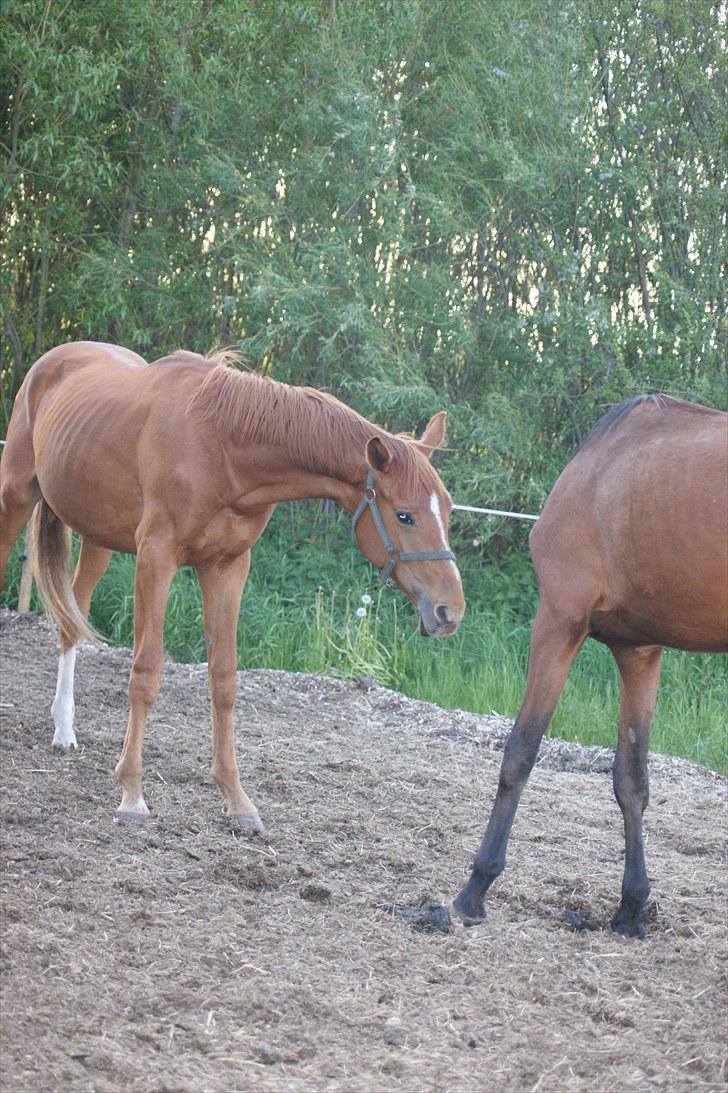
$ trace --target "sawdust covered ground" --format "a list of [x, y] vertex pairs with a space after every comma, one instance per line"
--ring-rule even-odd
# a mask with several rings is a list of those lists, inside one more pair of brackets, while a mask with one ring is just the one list
[[418, 933], [391, 909], [453, 896], [477, 844], [496, 781], [506, 722], [410, 701], [375, 685], [265, 671], [241, 673], [237, 720], [243, 780], [268, 824], [266, 839], [238, 839], [225, 829], [216, 789], [209, 780], [210, 743], [205, 668], [168, 664], [146, 741], [146, 789], [155, 816], [144, 826], [115, 826], [116, 790], [112, 778], [125, 718], [128, 651], [85, 648], [79, 658], [77, 716], [80, 751], [65, 756], [51, 752], [48, 711], [57, 669], [53, 636], [42, 618], [0, 614], [2, 666], [2, 1041], [0, 1087], [6, 1091], [141, 1091], [616, 1090], [725, 1088], [726, 968], [726, 782], [686, 762], [656, 758], [652, 766], [652, 803], [647, 815], [648, 861], [657, 906], [645, 942], [623, 939], [603, 929], [574, 933], [569, 910], [602, 928], [615, 907], [621, 878], [622, 826], [611, 790], [609, 753], [548, 742], [525, 795], [514, 832], [508, 870], [491, 892], [487, 924], [446, 934]]

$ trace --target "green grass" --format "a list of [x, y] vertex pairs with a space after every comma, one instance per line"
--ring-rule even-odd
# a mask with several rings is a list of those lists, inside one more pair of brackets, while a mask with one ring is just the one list
[[[255, 547], [238, 630], [239, 666], [369, 676], [412, 697], [479, 712], [516, 716], [523, 694], [536, 589], [525, 555], [510, 559], [503, 567], [480, 562], [473, 554], [464, 556], [461, 567], [469, 605], [465, 620], [455, 637], [429, 642], [418, 636], [415, 611], [402, 595], [381, 588], [376, 575], [350, 541], [347, 522], [306, 506], [280, 506], [263, 540]], [[665, 651], [661, 686], [652, 731], [652, 750], [682, 756], [728, 774], [726, 728], [728, 681], [725, 658]], [[588, 640], [573, 667], [550, 729], [551, 734], [583, 743], [615, 746], [618, 709], [618, 677], [610, 653], [598, 643]], [[179, 661], [203, 661], [206, 657], [202, 632], [200, 592], [194, 572], [185, 568], [177, 575], [171, 589], [165, 623], [166, 651]], [[131, 645], [133, 629], [132, 598], [134, 558], [117, 554], [93, 601], [92, 622], [113, 644]], [[15, 549], [1, 603], [15, 607], [20, 566]], [[363, 617], [357, 617], [362, 595], [372, 597]]]

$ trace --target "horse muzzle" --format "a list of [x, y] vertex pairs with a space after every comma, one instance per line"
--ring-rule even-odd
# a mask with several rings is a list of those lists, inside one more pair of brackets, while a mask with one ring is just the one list
[[462, 616], [462, 611], [456, 612], [443, 603], [433, 606], [427, 602], [421, 602], [417, 604], [420, 615], [420, 632], [423, 637], [443, 637], [451, 635], [458, 629]]

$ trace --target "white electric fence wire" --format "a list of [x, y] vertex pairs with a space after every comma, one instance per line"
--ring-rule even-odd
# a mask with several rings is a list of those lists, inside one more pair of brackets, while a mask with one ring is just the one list
[[524, 514], [501, 510], [471, 506], [467, 505], [453, 504], [453, 510], [464, 511], [489, 515], [507, 517], [522, 520], [535, 522], [540, 518], [536, 515]]

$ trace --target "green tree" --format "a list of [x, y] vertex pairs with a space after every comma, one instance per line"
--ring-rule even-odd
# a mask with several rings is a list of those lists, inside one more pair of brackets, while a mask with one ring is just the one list
[[[250, 361], [281, 379], [326, 387], [391, 429], [415, 428], [443, 405], [451, 414], [447, 480], [462, 501], [537, 510], [574, 445], [608, 405], [643, 389], [659, 389], [719, 405], [725, 393], [725, 14], [718, 0], [543, 0], [290, 0], [155, 1], [110, 6], [98, 0], [6, 0], [1, 16], [0, 111], [3, 121], [0, 360], [3, 419], [25, 370], [42, 351], [68, 338], [115, 340], [153, 358], [181, 345], [202, 352], [219, 343], [237, 343]], [[500, 532], [490, 551], [522, 541], [522, 529]], [[476, 537], [475, 526], [460, 520], [461, 537]]]

